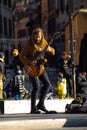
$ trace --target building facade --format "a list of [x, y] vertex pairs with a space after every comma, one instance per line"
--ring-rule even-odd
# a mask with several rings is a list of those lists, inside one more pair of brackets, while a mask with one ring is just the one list
[[[73, 54], [74, 52], [73, 57], [75, 59], [73, 59], [76, 65], [80, 64], [79, 63], [79, 59], [80, 43], [83, 36], [83, 33], [87, 33], [86, 19], [87, 19], [86, 17], [87, 13], [87, 0], [56, 0], [56, 25], [58, 30], [61, 31], [63, 30], [65, 34], [65, 50], [69, 53], [71, 54], [72, 53], [71, 51], [73, 48]], [[74, 45], [69, 44], [71, 43], [71, 39], [70, 35], [71, 33]], [[71, 26], [70, 23], [70, 19], [72, 20], [72, 24]], [[71, 27], [72, 25], [72, 35], [71, 32]]]
[[[87, 23], [86, 25], [87, 19], [87, 9], [80, 9], [73, 17], [72, 23], [73, 33], [72, 31], [73, 35], [73, 52], [75, 64], [78, 65], [79, 64], [79, 60], [80, 48], [81, 41], [83, 37], [84, 33], [87, 33]], [[70, 32], [69, 26], [69, 22], [68, 22], [65, 27], [66, 39], [66, 51], [69, 53], [71, 53], [71, 49], [70, 49], [72, 45], [70, 45], [70, 35], [69, 30]]]
[[13, 17], [11, 16], [13, 16], [12, 12], [11, 8], [12, 10], [12, 5], [11, 0], [0, 0], [0, 37], [4, 38], [2, 37], [7, 38], [12, 38], [13, 34]]
[[[23, 30], [21, 29], [26, 30], [26, 23], [27, 24], [29, 36], [31, 34], [32, 30], [36, 27], [41, 27], [44, 31], [46, 35], [50, 34], [55, 32], [56, 28], [55, 24], [56, 25], [55, 9], [55, 0], [54, 1], [52, 0], [47, 1], [49, 0], [27, 0], [26, 4], [25, 2], [17, 2], [16, 7], [15, 5], [14, 16], [15, 20], [14, 24], [15, 32], [15, 38], [24, 37], [22, 36], [20, 35], [23, 34], [21, 31]], [[25, 30], [24, 35], [25, 37], [26, 32], [25, 34], [26, 31]], [[20, 19], [20, 15], [22, 16]], [[24, 17], [23, 15], [24, 13]], [[25, 28], [24, 26], [25, 24]], [[19, 34], [20, 32], [21, 34]]]
[[0, 0], [0, 51], [3, 51], [5, 54], [6, 64], [9, 64], [10, 60], [9, 62], [10, 56], [10, 51], [12, 47], [11, 39], [13, 38], [13, 20], [12, 5], [12, 1], [10, 0]]
[[56, 10], [56, 25], [58, 30], [62, 30], [65, 25], [69, 20], [69, 10], [71, 10], [73, 16], [79, 9], [83, 9], [87, 8], [87, 0], [56, 0], [56, 6], [55, 4]]
[[[80, 9], [82, 9], [87, 8], [87, 0], [23, 0], [17, 1], [16, 5], [13, 7], [15, 7], [12, 11], [12, 1], [14, 0], [0, 0], [0, 50], [2, 50], [6, 53], [6, 57], [7, 55], [9, 60], [9, 55], [10, 55], [13, 48], [15, 47], [20, 49], [20, 51], [22, 47], [30, 36], [30, 35], [32, 31], [35, 27], [41, 27], [44, 31], [44, 33], [47, 39], [51, 36], [56, 32], [61, 32], [62, 30], [65, 34], [65, 26], [69, 20], [69, 11], [71, 11], [72, 15], [72, 16]], [[55, 61], [61, 55], [62, 51], [66, 50], [67, 46], [66, 41], [66, 34], [62, 36], [59, 38], [58, 39], [54, 45], [54, 46], [56, 50], [56, 54]], [[78, 45], [77, 49], [79, 47]], [[8, 62], [10, 61], [8, 60], [7, 60]], [[70, 3], [71, 1], [71, 5]], [[69, 31], [68, 33], [70, 33]], [[9, 53], [8, 51], [9, 49]], [[27, 25], [29, 26], [26, 26]]]

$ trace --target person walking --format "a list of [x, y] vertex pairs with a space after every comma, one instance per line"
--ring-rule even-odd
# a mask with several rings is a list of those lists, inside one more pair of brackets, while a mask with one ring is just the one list
[[5, 59], [4, 61], [5, 57], [5, 56], [3, 52], [0, 52], [0, 71], [4, 76], [5, 74]]
[[11, 67], [13, 71], [13, 76], [14, 76], [16, 69], [17, 66], [20, 66], [21, 72], [22, 70], [24, 81], [25, 79], [25, 72], [24, 67], [21, 61], [20, 60], [19, 56], [20, 54], [18, 49], [16, 48], [14, 49], [13, 49], [12, 53], [13, 57], [12, 64], [11, 62]]
[[13, 78], [13, 91], [12, 89], [13, 93], [14, 96], [13, 97], [17, 100], [19, 100], [23, 99], [24, 83], [24, 80], [22, 72], [20, 68], [21, 67], [17, 65], [16, 67], [15, 74]]
[[77, 79], [77, 94], [79, 94], [85, 97], [86, 95], [87, 97], [87, 72], [79, 72]]
[[[25, 68], [25, 69], [27, 72], [32, 83], [32, 87], [31, 100], [31, 113], [40, 113], [40, 110], [44, 112], [48, 112], [48, 111], [45, 106], [44, 102], [47, 91], [49, 86], [51, 86], [51, 83], [49, 79], [46, 71], [44, 65], [46, 61], [47, 63], [47, 61], [44, 56], [45, 56], [46, 51], [47, 52], [53, 55], [55, 54], [55, 51], [53, 47], [52, 49], [52, 47], [48, 45], [48, 43], [44, 37], [43, 30], [40, 28], [36, 28], [32, 33], [31, 37], [29, 41], [24, 47], [20, 55], [20, 59], [23, 64], [24, 64]], [[40, 84], [39, 80], [42, 81], [43, 85], [44, 86], [41, 86], [40, 96], [39, 97], [39, 101], [37, 105], [36, 104], [37, 90], [38, 92], [39, 82]]]
[[14, 48], [16, 49], [13, 49], [12, 54], [14, 58], [12, 62], [12, 68], [15, 69], [17, 65], [20, 66], [20, 69], [23, 70], [23, 65], [21, 61], [20, 62], [19, 54], [20, 56], [18, 49]]
[[67, 90], [67, 83], [66, 79], [61, 71], [60, 73], [59, 71], [57, 78], [57, 83], [55, 87], [54, 88], [55, 91], [57, 91], [57, 93], [60, 99], [65, 99], [66, 98]]
[[62, 54], [60, 59], [58, 63], [58, 71], [63, 73], [65, 78], [66, 78], [67, 82], [67, 97], [72, 97], [73, 95], [73, 88], [72, 75], [71, 61], [71, 56], [66, 53], [68, 52], [64, 51]]
[[5, 72], [5, 61], [4, 63], [5, 56], [3, 52], [0, 52], [0, 99], [1, 99], [5, 98], [3, 97], [4, 95], [4, 86], [6, 81]]

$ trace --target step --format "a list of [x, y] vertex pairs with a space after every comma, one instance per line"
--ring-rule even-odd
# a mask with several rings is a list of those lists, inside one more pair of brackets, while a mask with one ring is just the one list
[[[30, 113], [31, 109], [30, 110], [31, 106], [31, 102], [29, 98], [27, 101], [27, 99], [25, 100], [8, 100], [0, 101], [0, 108], [1, 114], [10, 114], [25, 113]], [[54, 99], [56, 100], [51, 99], [49, 100], [45, 100], [45, 105], [48, 110], [54, 110], [61, 113], [65, 112], [65, 107], [67, 103], [71, 103], [73, 99]], [[38, 99], [37, 102], [38, 104]]]

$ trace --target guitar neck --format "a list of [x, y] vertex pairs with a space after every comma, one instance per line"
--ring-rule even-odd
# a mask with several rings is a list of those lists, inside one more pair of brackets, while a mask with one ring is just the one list
[[38, 57], [37, 55], [36, 60], [40, 60], [41, 56], [44, 54], [45, 54], [46, 51], [49, 45], [48, 45], [42, 50], [44, 51], [39, 52]]

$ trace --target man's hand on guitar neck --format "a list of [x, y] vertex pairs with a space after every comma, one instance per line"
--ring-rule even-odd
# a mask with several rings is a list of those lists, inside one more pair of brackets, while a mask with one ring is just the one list
[[51, 52], [51, 47], [49, 45], [47, 48], [47, 52]]
[[55, 53], [55, 50], [50, 46], [48, 46], [46, 50], [47, 52], [48, 53], [52, 55], [56, 54]]

